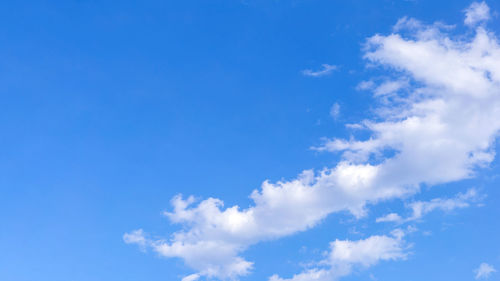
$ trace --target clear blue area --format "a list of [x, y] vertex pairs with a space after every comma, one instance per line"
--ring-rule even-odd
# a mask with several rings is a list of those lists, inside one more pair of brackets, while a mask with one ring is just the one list
[[[169, 200], [178, 193], [223, 199], [227, 206], [235, 204], [245, 207], [251, 203], [247, 196], [266, 179], [273, 181], [293, 178], [303, 169], [334, 166], [339, 156], [311, 151], [309, 147], [319, 144], [321, 137], [348, 137], [344, 124], [368, 118], [372, 100], [368, 93], [355, 91], [356, 85], [375, 71], [365, 69], [361, 47], [366, 38], [377, 33], [388, 34], [398, 18], [407, 15], [429, 22], [440, 20], [463, 30], [463, 10], [471, 1], [438, 1], [426, 0], [404, 1], [230, 0], [184, 1], [2, 1], [0, 7], [0, 281], [43, 281], [176, 280], [192, 271], [179, 260], [158, 258], [153, 252], [144, 253], [122, 241], [123, 233], [142, 227], [154, 235], [165, 236], [179, 228], [160, 215], [170, 207]], [[429, 237], [418, 233], [408, 238], [414, 245], [408, 261], [386, 262], [343, 280], [369, 280], [370, 273], [384, 281], [473, 280], [473, 269], [484, 261], [500, 265], [500, 189], [500, 162], [496, 160], [491, 166], [478, 173], [475, 179], [434, 187], [416, 198], [426, 199], [453, 194], [475, 186], [487, 195], [485, 206], [458, 210], [449, 214], [434, 211], [418, 228], [433, 231]], [[366, 234], [387, 233], [393, 226], [373, 223], [375, 217], [404, 206], [397, 200], [370, 208], [370, 216], [357, 222], [344, 214], [334, 214], [310, 231], [253, 246], [242, 255], [255, 263], [255, 273], [241, 280], [265, 280], [274, 273], [289, 276], [301, 270], [300, 263], [318, 259], [332, 239], [362, 239]], [[302, 76], [302, 69], [319, 69], [324, 62], [341, 66], [331, 76], [318, 78]], [[341, 105], [340, 117], [333, 121], [328, 110], [335, 101]], [[500, 2], [488, 1], [492, 11], [500, 11]], [[493, 30], [500, 31], [497, 16], [489, 25]]]

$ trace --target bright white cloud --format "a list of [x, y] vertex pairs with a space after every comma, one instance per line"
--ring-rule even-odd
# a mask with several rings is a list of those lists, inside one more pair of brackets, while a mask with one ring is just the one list
[[330, 250], [326, 259], [318, 263], [316, 267], [307, 270], [288, 279], [281, 278], [277, 275], [272, 276], [268, 281], [333, 281], [350, 274], [355, 267], [367, 268], [376, 264], [381, 261], [406, 259], [407, 255], [405, 251], [406, 247], [402, 238], [404, 235], [403, 230], [397, 229], [392, 236], [378, 235], [372, 236], [362, 240], [353, 241], [347, 240], [336, 240], [330, 243]]
[[[260, 189], [253, 191], [250, 197], [254, 204], [242, 210], [239, 206], [224, 207], [223, 200], [212, 198], [197, 202], [191, 197], [184, 199], [178, 195], [172, 200], [173, 211], [164, 214], [173, 222], [183, 227], [167, 239], [152, 240], [144, 238], [144, 243], [162, 256], [180, 258], [197, 273], [190, 278], [205, 276], [209, 278], [236, 279], [252, 271], [253, 263], [240, 256], [249, 246], [264, 240], [275, 239], [309, 229], [333, 212], [347, 211], [356, 217], [366, 216], [366, 205], [415, 194], [421, 184], [433, 185], [472, 177], [476, 168], [488, 165], [494, 158], [493, 143], [500, 127], [500, 48], [493, 33], [479, 27], [471, 38], [450, 36], [436, 24], [430, 26], [413, 24], [408, 37], [396, 33], [385, 36], [377, 35], [368, 39], [365, 58], [372, 65], [378, 65], [390, 70], [390, 81], [408, 81], [404, 91], [394, 91], [395, 97], [376, 110], [377, 118], [363, 121], [356, 127], [371, 131], [371, 138], [364, 140], [351, 140], [334, 139], [326, 141], [318, 150], [323, 151], [342, 151], [342, 159], [335, 167], [316, 172], [307, 169], [294, 180], [272, 183], [265, 180]], [[332, 280], [328, 269], [313, 269], [308, 273], [316, 278], [306, 280]], [[124, 241], [141, 244], [141, 238], [134, 238], [134, 231]], [[332, 253], [341, 248], [341, 243], [335, 244]], [[437, 209], [426, 205], [422, 210]], [[393, 241], [378, 237], [378, 241]], [[363, 264], [358, 259], [350, 262]]]
[[236, 206], [224, 209], [222, 200], [210, 198], [200, 202], [196, 205], [192, 197], [185, 199], [177, 197], [172, 200], [174, 211], [165, 214], [171, 221], [187, 226], [187, 230], [174, 233], [170, 240], [146, 240], [148, 245], [161, 256], [182, 258], [187, 265], [196, 270], [200, 276], [214, 277], [222, 279], [234, 279], [249, 273], [253, 265], [238, 255], [250, 245], [262, 241], [286, 236], [313, 227], [330, 213], [346, 210], [359, 217], [365, 214], [364, 206], [366, 202], [401, 196], [407, 191], [403, 188], [391, 187], [374, 187], [370, 186], [377, 169], [369, 165], [351, 165], [347, 163], [341, 163], [335, 169], [323, 171], [316, 175], [311, 171], [305, 171], [296, 180], [274, 183], [264, 182], [260, 190], [255, 190], [251, 196], [255, 206], [241, 210]]
[[473, 26], [480, 22], [490, 19], [490, 9], [488, 5], [484, 2], [473, 2], [465, 11], [466, 17], [464, 21], [465, 25]]
[[492, 273], [496, 272], [495, 268], [492, 266], [486, 263], [481, 263], [479, 267], [475, 270], [476, 276], [475, 274], [475, 279], [485, 279], [489, 278]]
[[314, 71], [316, 70], [307, 69], [302, 71], [302, 74], [306, 76], [317, 77], [329, 75], [330, 73], [338, 68], [337, 66], [328, 64], [322, 64], [322, 69], [318, 70]]

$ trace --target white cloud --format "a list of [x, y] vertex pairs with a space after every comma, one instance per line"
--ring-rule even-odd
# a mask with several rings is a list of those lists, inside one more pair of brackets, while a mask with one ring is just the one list
[[377, 218], [376, 221], [377, 222], [398, 222], [402, 221], [402, 218], [396, 213], [391, 213], [382, 217]]
[[337, 66], [328, 64], [322, 64], [322, 69], [314, 71], [315, 70], [307, 69], [302, 71], [302, 74], [306, 76], [318, 77], [323, 76], [329, 75], [330, 73], [338, 68]]
[[466, 25], [473, 26], [480, 22], [485, 21], [490, 19], [490, 9], [486, 3], [484, 2], [474, 2], [465, 10], [466, 16], [464, 22]]
[[195, 281], [199, 279], [201, 277], [197, 274], [192, 274], [190, 275], [189, 275], [181, 279], [183, 280], [180, 281]]
[[486, 263], [481, 263], [479, 267], [475, 270], [476, 276], [475, 274], [475, 279], [485, 279], [489, 278], [492, 273], [496, 272], [495, 268], [492, 266]]
[[413, 18], [410, 18], [405, 16], [405, 17], [400, 18], [394, 26], [393, 29], [396, 32], [406, 29], [415, 30], [421, 29], [423, 26], [423, 24], [419, 21]]
[[143, 248], [146, 246], [147, 242], [145, 235], [142, 229], [137, 229], [139, 230], [132, 231], [131, 233], [127, 233], [123, 235], [123, 239], [125, 243], [130, 244], [136, 244]]
[[330, 111], [330, 115], [333, 119], [337, 119], [340, 113], [340, 105], [337, 103], [335, 103], [331, 106]]
[[408, 81], [406, 80], [398, 80], [394, 81], [387, 81], [378, 86], [374, 91], [375, 96], [381, 96], [386, 95], [393, 94], [402, 89], [408, 86]]
[[381, 261], [406, 259], [407, 255], [405, 251], [406, 246], [402, 238], [404, 235], [403, 231], [399, 229], [393, 232], [393, 236], [377, 235], [361, 240], [354, 241], [346, 240], [336, 240], [330, 243], [330, 250], [326, 259], [318, 263], [316, 267], [307, 270], [288, 279], [281, 278], [277, 275], [272, 276], [268, 281], [333, 281], [350, 274], [354, 267], [367, 268], [376, 264]]
[[470, 203], [478, 199], [479, 199], [478, 192], [474, 189], [470, 189], [464, 194], [459, 194], [453, 198], [446, 199], [438, 198], [434, 199], [430, 201], [416, 201], [409, 204], [409, 206], [412, 210], [412, 216], [406, 220], [414, 220], [419, 219], [428, 213], [438, 209], [444, 211], [451, 211], [455, 209], [470, 207]]
[[260, 190], [255, 190], [251, 196], [254, 202], [254, 206], [241, 210], [236, 206], [224, 209], [222, 200], [211, 198], [202, 201], [195, 206], [192, 197], [185, 200], [180, 197], [172, 199], [174, 211], [165, 214], [171, 221], [185, 225], [187, 229], [174, 233], [170, 240], [147, 240], [147, 244], [161, 256], [182, 258], [187, 265], [196, 270], [200, 276], [214, 277], [222, 279], [232, 279], [248, 274], [254, 265], [238, 255], [250, 245], [260, 241], [278, 238], [309, 229], [317, 224], [330, 213], [346, 210], [359, 217], [365, 214], [364, 206], [366, 202], [401, 196], [407, 190], [394, 187], [374, 187], [370, 186], [377, 169], [369, 165], [351, 165], [347, 163], [341, 163], [335, 169], [323, 171], [316, 175], [311, 171], [305, 171], [296, 180], [274, 183], [264, 182]]
[[[366, 205], [394, 198], [404, 198], [417, 192], [421, 184], [434, 185], [472, 177], [476, 168], [488, 165], [494, 158], [493, 144], [500, 128], [500, 48], [493, 33], [479, 27], [470, 39], [466, 35], [456, 38], [447, 34], [436, 25], [422, 25], [411, 30], [408, 37], [398, 34], [372, 36], [368, 41], [365, 57], [369, 63], [389, 70], [390, 81], [409, 80], [404, 94], [395, 93], [400, 98], [377, 109], [377, 118], [361, 122], [363, 128], [371, 132], [371, 138], [364, 140], [330, 140], [317, 149], [323, 151], [342, 151], [342, 159], [336, 166], [317, 172], [306, 170], [295, 179], [273, 183], [265, 181], [259, 189], [253, 191], [250, 197], [253, 202], [247, 209], [238, 206], [224, 207], [223, 200], [212, 198], [197, 202], [191, 197], [184, 199], [179, 196], [172, 199], [173, 211], [164, 214], [173, 222], [180, 224], [181, 229], [167, 239], [149, 240], [143, 242], [162, 256], [180, 258], [200, 276], [234, 280], [252, 271], [253, 263], [240, 256], [249, 246], [264, 240], [275, 239], [309, 229], [333, 212], [348, 211], [357, 218], [366, 215]], [[318, 269], [310, 272], [318, 280], [330, 280], [328, 270]], [[142, 239], [128, 239], [124, 241], [141, 244]]]
[[429, 201], [415, 201], [408, 204], [407, 207], [411, 209], [412, 213], [410, 216], [404, 219], [396, 213], [391, 213], [385, 216], [377, 218], [375, 222], [395, 222], [400, 223], [412, 221], [420, 219], [425, 215], [435, 210], [440, 210], [448, 212], [457, 209], [469, 207], [471, 203], [477, 201], [481, 199], [476, 189], [471, 188], [465, 193], [458, 193], [455, 197], [451, 198], [436, 198]]
[[369, 80], [367, 81], [362, 81], [357, 85], [356, 89], [359, 90], [370, 90], [374, 88], [375, 87], [375, 83], [373, 81]]
[[402, 241], [398, 238], [383, 236], [372, 236], [364, 240], [353, 241], [345, 240], [346, 241], [337, 240], [331, 243], [331, 250], [329, 263], [334, 264], [342, 263], [353, 264], [359, 264], [366, 267], [374, 265], [381, 260], [394, 260], [406, 258], [406, 254], [403, 252]]

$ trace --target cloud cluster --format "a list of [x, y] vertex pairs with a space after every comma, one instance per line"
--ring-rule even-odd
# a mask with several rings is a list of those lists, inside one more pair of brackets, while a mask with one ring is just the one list
[[[251, 196], [255, 206], [241, 210], [236, 206], [224, 208], [222, 200], [211, 198], [204, 200], [194, 206], [195, 200], [191, 197], [184, 199], [179, 196], [172, 199], [173, 211], [164, 214], [173, 222], [187, 226], [187, 230], [174, 233], [169, 241], [147, 239], [142, 231], [136, 231], [123, 237], [126, 242], [137, 243], [145, 241], [153, 250], [166, 257], [180, 257], [192, 268], [198, 271], [197, 276], [216, 277], [222, 279], [232, 279], [248, 274], [252, 267], [252, 263], [245, 260], [238, 255], [250, 245], [263, 240], [274, 239], [302, 231], [314, 226], [330, 213], [346, 210], [359, 217], [365, 214], [363, 207], [368, 200], [376, 200], [400, 195], [402, 191], [367, 186], [375, 172], [371, 166], [358, 165], [354, 166], [345, 163], [332, 170], [323, 171], [316, 176], [313, 171], [304, 171], [296, 180], [274, 183], [264, 182], [260, 190], [255, 190]], [[359, 193], [364, 187], [366, 192]]]
[[[237, 206], [225, 207], [221, 199], [209, 198], [197, 203], [193, 197], [184, 198], [179, 195], [172, 200], [173, 210], [164, 214], [174, 223], [180, 224], [182, 228], [167, 239], [150, 239], [140, 230], [124, 235], [125, 242], [147, 247], [165, 257], [180, 258], [196, 272], [183, 279], [192, 281], [202, 277], [234, 280], [251, 272], [253, 263], [244, 259], [242, 254], [248, 246], [263, 241], [287, 236], [313, 227], [332, 212], [347, 211], [357, 218], [367, 215], [367, 205], [394, 198], [404, 198], [417, 192], [422, 184], [433, 185], [472, 177], [476, 168], [488, 165], [494, 158], [493, 144], [500, 128], [500, 47], [494, 34], [479, 25], [472, 36], [453, 37], [446, 32], [450, 28], [439, 24], [427, 25], [413, 19], [406, 19], [393, 34], [374, 36], [368, 39], [364, 57], [370, 65], [378, 65], [389, 71], [390, 78], [378, 85], [373, 81], [365, 85], [381, 103], [376, 118], [350, 126], [369, 131], [369, 139], [331, 139], [314, 149], [342, 153], [342, 160], [334, 167], [315, 172], [307, 169], [294, 180], [272, 183], [265, 180], [260, 189], [253, 191], [250, 197], [254, 203], [244, 210]], [[361, 241], [332, 241], [329, 258], [323, 262], [328, 268], [314, 268], [297, 275], [290, 280], [332, 280], [349, 273], [354, 265], [369, 266], [379, 261], [404, 258], [402, 239], [394, 236], [373, 236]], [[412, 206], [416, 217], [443, 206], [451, 206], [449, 201], [425, 202]], [[484, 20], [484, 15], [473, 5], [467, 11], [466, 23]], [[324, 71], [303, 73], [314, 76], [323, 75], [335, 68], [325, 66]], [[270, 280], [285, 280], [275, 275]], [[398, 218], [394, 214], [386, 220]]]

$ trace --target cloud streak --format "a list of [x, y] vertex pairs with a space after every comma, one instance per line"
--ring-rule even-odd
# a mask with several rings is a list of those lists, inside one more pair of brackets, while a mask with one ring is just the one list
[[315, 70], [307, 69], [302, 71], [302, 74], [306, 76], [317, 77], [325, 76], [331, 74], [331, 72], [337, 69], [338, 67], [334, 65], [326, 64], [322, 64], [322, 68], [319, 70]]

